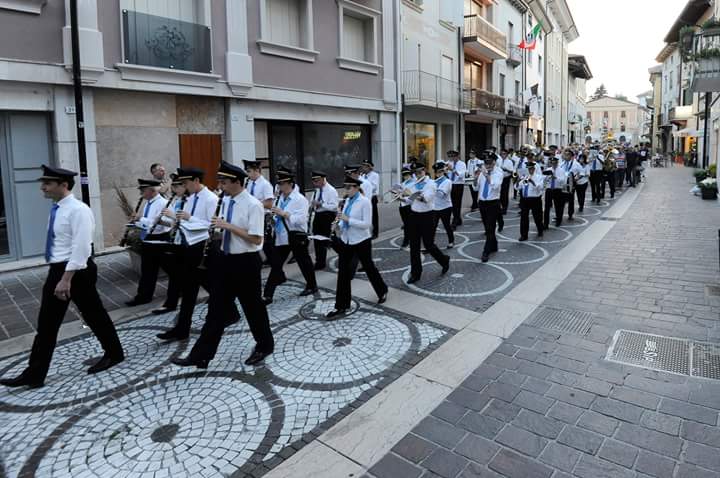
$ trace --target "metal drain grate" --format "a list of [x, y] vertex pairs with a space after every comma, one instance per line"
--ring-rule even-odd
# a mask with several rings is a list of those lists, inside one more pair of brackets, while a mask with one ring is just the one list
[[546, 307], [541, 307], [535, 316], [528, 324], [534, 326], [541, 328], [581, 335], [588, 335], [592, 326], [592, 314], [587, 312]]
[[621, 330], [616, 332], [611, 346], [606, 357], [607, 360], [686, 375], [690, 374], [690, 352], [690, 343], [684, 340], [631, 331]]
[[720, 286], [709, 285], [705, 285], [705, 295], [709, 297], [720, 297]]
[[703, 343], [693, 343], [691, 348], [692, 352], [692, 376], [720, 380], [720, 347], [713, 344]]

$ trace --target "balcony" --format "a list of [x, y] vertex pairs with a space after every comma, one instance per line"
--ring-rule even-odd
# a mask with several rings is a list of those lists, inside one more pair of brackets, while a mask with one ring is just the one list
[[451, 80], [446, 79], [430, 73], [416, 70], [408, 70], [403, 72], [403, 91], [406, 105], [417, 105], [454, 111], [458, 111], [460, 107], [459, 84]]
[[179, 70], [204, 74], [212, 73], [211, 29], [207, 26], [138, 12], [130, 10], [122, 10], [124, 58], [125, 64], [165, 69]]
[[685, 106], [679, 106], [671, 108], [668, 112], [668, 122], [678, 125], [684, 125], [687, 121], [693, 117], [692, 105], [687, 105]]
[[706, 30], [705, 32], [691, 36], [692, 54], [691, 68], [689, 82], [691, 91], [702, 93], [720, 91], [720, 56], [718, 56], [718, 47], [720, 47], [720, 33], [714, 28], [713, 31]]
[[478, 15], [469, 15], [464, 17], [464, 35], [463, 39], [465, 52], [473, 56], [477, 56], [486, 58], [490, 60], [502, 60], [508, 58], [508, 48], [506, 35], [495, 27], [483, 17]]
[[506, 101], [506, 113], [508, 117], [514, 119], [523, 120], [527, 119], [530, 115], [530, 111], [529, 106], [525, 105], [522, 102], [512, 99], [507, 98]]
[[491, 93], [485, 90], [472, 88], [468, 87], [464, 89], [465, 109], [469, 110], [472, 115], [482, 115], [491, 117], [497, 119], [504, 119], [506, 116], [506, 98]]
[[506, 64], [511, 67], [514, 68], [518, 67], [522, 62], [523, 57], [522, 50], [516, 45], [508, 45], [508, 56], [506, 60]]

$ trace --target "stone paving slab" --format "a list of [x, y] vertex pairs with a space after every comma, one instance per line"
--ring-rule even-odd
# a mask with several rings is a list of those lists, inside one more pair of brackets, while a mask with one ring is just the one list
[[[541, 477], [720, 477], [720, 436], [717, 432], [720, 409], [720, 381], [692, 377], [607, 361], [605, 356], [617, 329], [624, 329], [716, 343], [720, 337], [720, 302], [704, 293], [707, 285], [719, 285], [717, 233], [720, 211], [716, 202], [703, 201], [688, 194], [691, 170], [680, 168], [652, 171], [641, 195], [605, 238], [540, 306], [591, 313], [592, 326], [583, 334], [531, 326], [532, 318], [519, 327], [472, 375], [430, 414], [434, 427], [422, 422], [369, 470], [368, 476], [467, 478], [472, 476]], [[461, 466], [439, 468], [433, 454]]]

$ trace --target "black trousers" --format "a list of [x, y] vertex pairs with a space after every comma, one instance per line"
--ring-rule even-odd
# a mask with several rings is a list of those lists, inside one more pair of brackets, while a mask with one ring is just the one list
[[616, 171], [615, 177], [616, 183], [616, 187], [621, 188], [623, 187], [626, 172], [626, 168], [621, 168]]
[[373, 195], [371, 199], [372, 211], [372, 238], [377, 239], [379, 232], [379, 225], [378, 202], [378, 197]]
[[400, 206], [399, 209], [399, 213], [402, 221], [403, 227], [403, 239], [402, 246], [406, 247], [410, 244], [409, 233], [409, 219], [411, 211], [411, 206]]
[[598, 201], [602, 198], [601, 194], [603, 179], [603, 175], [604, 175], [602, 170], [598, 170], [594, 171], [591, 171], [590, 176], [591, 192], [593, 201]]
[[[141, 273], [137, 290], [136, 299], [141, 300], [152, 300], [155, 291], [158, 275], [161, 268], [166, 272], [170, 282], [173, 276], [176, 276], [176, 263], [173, 252], [175, 246], [169, 243], [170, 235], [168, 232], [163, 234], [154, 234], [146, 237], [146, 241], [167, 241], [167, 244], [160, 244], [144, 242], [141, 247]], [[168, 294], [164, 305], [171, 308], [176, 308], [179, 298], [179, 288], [175, 286], [172, 288], [168, 287]]]
[[[332, 224], [336, 216], [336, 213], [332, 211], [324, 211], [320, 212], [316, 212], [313, 220], [312, 231], [314, 235], [321, 235], [327, 237], [331, 237]], [[326, 267], [327, 249], [330, 243], [327, 241], [314, 240], [315, 259], [315, 267], [322, 268]]]
[[604, 199], [605, 195], [605, 184], [607, 183], [609, 186], [611, 198], [614, 198], [616, 188], [615, 175], [615, 171], [605, 172], [603, 176], [603, 180], [601, 186], [601, 199]]
[[584, 210], [585, 199], [586, 197], [586, 192], [588, 187], [588, 183], [583, 184], [576, 184], [576, 188], [575, 190], [578, 202], [578, 211], [581, 212]]
[[454, 232], [452, 227], [451, 222], [452, 207], [437, 211], [435, 211], [434, 226], [433, 230], [436, 234], [438, 225], [441, 220], [448, 237], [448, 243], [454, 243]]
[[444, 265], [450, 260], [448, 256], [442, 253], [434, 242], [434, 224], [435, 226], [434, 212], [432, 211], [422, 213], [411, 211], [409, 223], [410, 227], [410, 236], [411, 278], [419, 278], [422, 273], [422, 264], [420, 243], [422, 242], [424, 248], [439, 264]]
[[542, 234], [544, 229], [543, 221], [542, 200], [540, 197], [529, 197], [527, 198], [521, 197], [520, 202], [521, 219], [520, 226], [520, 234], [521, 238], [527, 238], [529, 231], [529, 217], [531, 211], [532, 213], [533, 219], [537, 229], [538, 234]]
[[[205, 241], [191, 246], [182, 246], [178, 248], [178, 273], [182, 300], [174, 329], [177, 335], [188, 335], [191, 327], [192, 317], [201, 285], [211, 295], [213, 284], [210, 280], [209, 270], [215, 262], [221, 261], [216, 250], [211, 250], [204, 270], [199, 267], [203, 262], [205, 247]], [[239, 320], [239, 313], [233, 302], [232, 308], [228, 313], [229, 321]]]
[[265, 285], [263, 296], [271, 299], [277, 286], [283, 283], [287, 280], [283, 267], [291, 252], [296, 260], [306, 283], [306, 288], [313, 289], [317, 287], [316, 279], [312, 261], [308, 251], [308, 243], [306, 239], [300, 242], [290, 241], [289, 245], [275, 245], [271, 261], [271, 270]]
[[[37, 330], [32, 347], [27, 369], [22, 373], [26, 378], [42, 382], [47, 375], [57, 341], [58, 332], [70, 302], [59, 299], [53, 294], [62, 277], [67, 263], [56, 263], [51, 265], [43, 288], [41, 305], [38, 317]], [[115, 358], [122, 358], [124, 354], [114, 325], [102, 303], [96, 288], [97, 268], [93, 260], [89, 258], [86, 269], [76, 271], [71, 281], [70, 298], [80, 312], [84, 321], [99, 341], [106, 355]]]
[[266, 214], [264, 219], [265, 223], [265, 231], [263, 245], [263, 253], [265, 257], [265, 261], [268, 263], [271, 263], [271, 258], [273, 250], [274, 244], [274, 239], [273, 235], [274, 223], [270, 214]]
[[502, 215], [500, 200], [491, 200], [487, 201], [479, 201], [479, 207], [484, 227], [486, 239], [483, 254], [489, 254], [498, 251], [498, 244], [496, 234], [496, 226], [498, 221], [498, 217]]
[[474, 189], [470, 186], [469, 189], [472, 201], [471, 205], [471, 209], [472, 211], [477, 210], [478, 206], [478, 195], [479, 195], [478, 191]]
[[274, 340], [266, 307], [262, 300], [261, 292], [262, 286], [261, 275], [262, 261], [258, 252], [252, 253], [223, 255], [221, 259], [212, 263], [211, 272], [212, 291], [209, 298], [208, 311], [200, 336], [194, 345], [189, 356], [197, 360], [212, 360], [215, 356], [228, 319], [228, 311], [235, 307], [235, 298], [239, 300], [256, 344], [256, 350], [263, 352], [272, 352], [274, 348]]
[[354, 271], [353, 263], [355, 257], [360, 262], [377, 296], [380, 297], [388, 292], [388, 288], [372, 259], [372, 249], [371, 238], [354, 245], [345, 244], [341, 240], [338, 248], [339, 250], [335, 308], [339, 310], [349, 309], [351, 304], [351, 283]]
[[555, 222], [556, 226], [560, 226], [562, 222], [562, 218], [564, 213], [564, 192], [560, 189], [546, 189], [545, 199], [544, 220], [544, 227], [548, 229], [550, 221], [550, 211], [554, 206], [556, 218]]
[[451, 189], [451, 193], [452, 213], [453, 219], [452, 224], [456, 226], [462, 225], [462, 219], [461, 215], [462, 209], [462, 202], [464, 190], [464, 184], [453, 184]]
[[575, 195], [574, 191], [566, 192], [568, 191], [563, 190], [562, 195], [563, 202], [568, 205], [568, 218], [572, 218], [574, 214], [575, 210]]
[[507, 211], [509, 203], [509, 193], [512, 177], [508, 176], [509, 177], [504, 177], [502, 182], [500, 195], [501, 211], [504, 215]]

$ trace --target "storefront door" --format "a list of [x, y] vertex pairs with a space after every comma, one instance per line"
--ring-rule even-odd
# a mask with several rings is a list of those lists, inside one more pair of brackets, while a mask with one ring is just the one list
[[222, 144], [221, 135], [213, 134], [181, 134], [179, 137], [180, 166], [185, 167], [196, 167], [205, 170], [204, 184], [213, 190], [217, 184], [216, 173], [222, 159]]

